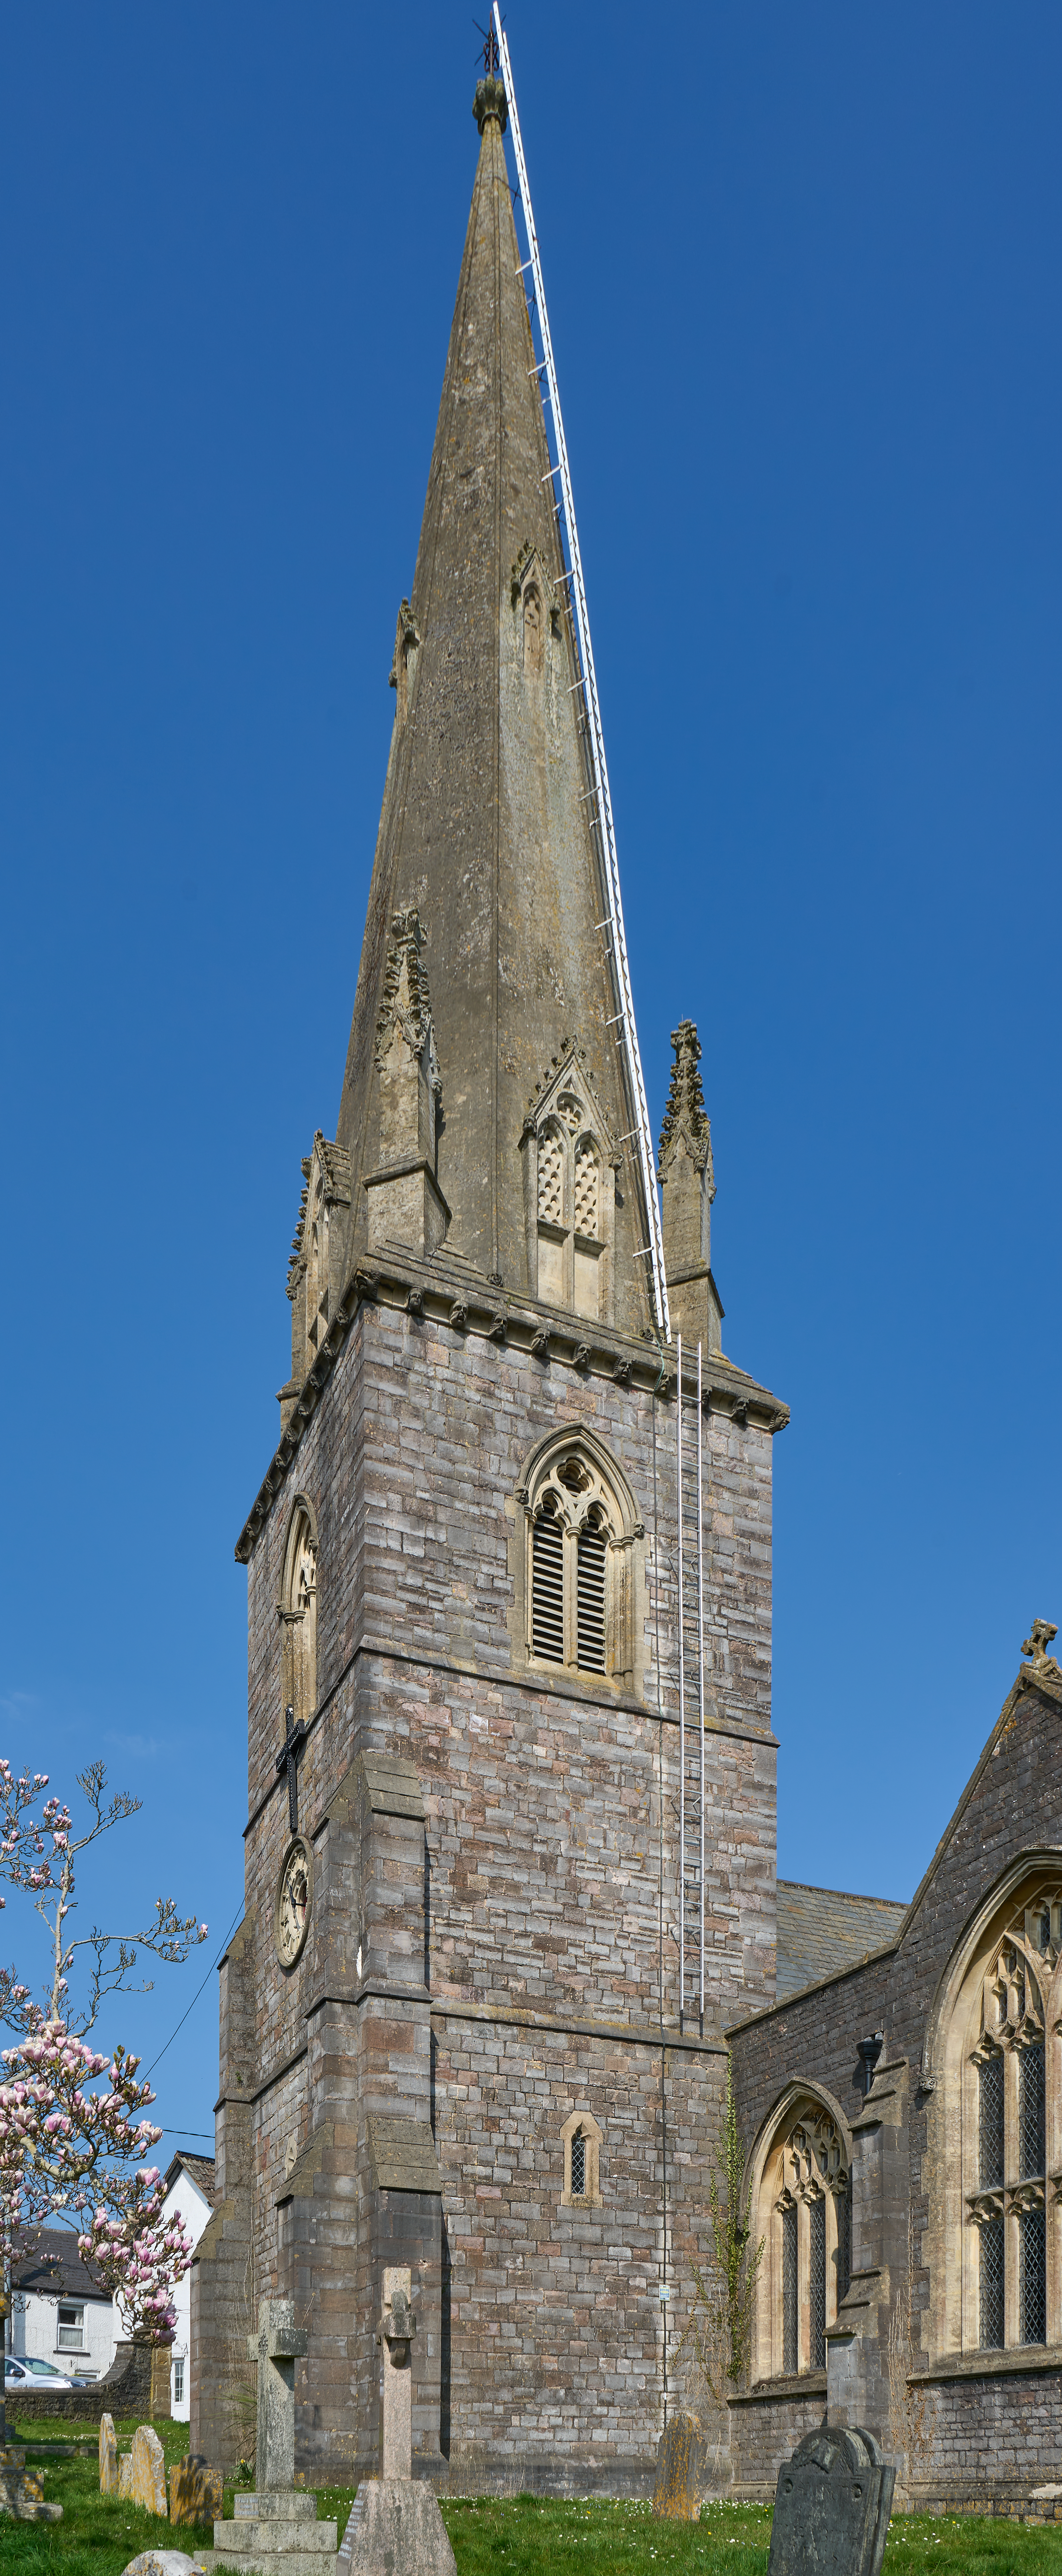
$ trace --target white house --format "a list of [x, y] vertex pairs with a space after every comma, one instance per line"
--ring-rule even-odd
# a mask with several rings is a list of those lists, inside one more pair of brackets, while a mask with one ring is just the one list
[[113, 2303], [81, 2262], [74, 2233], [61, 2227], [36, 2230], [29, 2251], [15, 2264], [12, 2277], [13, 2299], [6, 2347], [18, 2358], [40, 2361], [69, 2376], [92, 2380], [101, 2376], [113, 2362], [120, 2327]]
[[[165, 2173], [164, 2220], [178, 2213], [193, 2244], [197, 2244], [212, 2213], [215, 2182], [215, 2158], [177, 2153]], [[171, 2403], [173, 2418], [188, 2420], [190, 2404], [188, 2361], [190, 2342], [190, 2274], [186, 2273], [175, 2289], [173, 2303], [177, 2313], [171, 2361]]]

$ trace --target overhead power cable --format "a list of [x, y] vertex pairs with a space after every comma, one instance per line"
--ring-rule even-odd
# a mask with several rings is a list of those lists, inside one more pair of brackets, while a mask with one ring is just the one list
[[[227, 1932], [216, 1959], [208, 1970], [185, 2012], [141, 2080], [147, 2080], [165, 2055], [199, 1999], [211, 1975], [216, 1972], [224, 1956], [233, 1932], [244, 1913], [244, 1903], [242, 1899]], [[175, 2133], [173, 2134], [204, 2134], [208, 2133]]]

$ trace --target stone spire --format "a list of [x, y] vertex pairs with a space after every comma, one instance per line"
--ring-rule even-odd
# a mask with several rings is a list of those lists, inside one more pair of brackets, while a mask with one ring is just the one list
[[399, 608], [394, 661], [395, 717], [337, 1132], [352, 1173], [349, 1261], [389, 1240], [427, 1256], [443, 1246], [509, 1287], [638, 1333], [651, 1318], [645, 1261], [635, 1257], [647, 1237], [606, 929], [568, 607], [555, 519], [548, 445], [502, 139], [507, 116], [503, 84], [491, 75], [478, 83], [474, 110], [481, 140], [412, 591]]

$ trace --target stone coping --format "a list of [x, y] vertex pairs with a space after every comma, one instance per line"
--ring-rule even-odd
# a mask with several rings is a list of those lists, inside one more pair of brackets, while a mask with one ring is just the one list
[[1004, 2375], [1039, 2374], [1062, 2371], [1062, 2348], [1032, 2345], [995, 2351], [985, 2350], [942, 2356], [937, 2362], [908, 2374], [908, 2386], [937, 2384], [974, 2379], [991, 2379]]
[[823, 2370], [778, 2377], [757, 2383], [751, 2390], [736, 2392], [727, 2399], [728, 2406], [735, 2407], [769, 2403], [809, 2401], [813, 2399], [825, 2401], [827, 2393], [827, 2373]]

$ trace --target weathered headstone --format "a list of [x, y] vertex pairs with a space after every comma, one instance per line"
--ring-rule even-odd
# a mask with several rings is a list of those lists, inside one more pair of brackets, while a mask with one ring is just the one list
[[103, 2413], [100, 2418], [99, 2435], [99, 2481], [101, 2494], [117, 2494], [119, 2490], [118, 2455], [113, 2419], [109, 2413]]
[[670, 2417], [658, 2446], [652, 2508], [655, 2517], [689, 2520], [696, 2517], [707, 2452], [705, 2437], [697, 2420], [689, 2414], [680, 2413]]
[[809, 2433], [779, 2470], [767, 2576], [880, 2576], [895, 2480], [895, 2468], [886, 2462], [874, 2437], [859, 2427]]
[[25, 2448], [9, 2446], [0, 2451], [0, 2516], [35, 2521], [54, 2521], [62, 2518], [63, 2507], [43, 2500], [43, 2482], [40, 2473], [25, 2470]]
[[256, 2570], [263, 2576], [329, 2576], [324, 2563], [334, 2561], [337, 2545], [337, 2522], [317, 2520], [316, 2495], [294, 2488], [294, 2366], [308, 2348], [308, 2333], [295, 2327], [292, 2300], [261, 2300], [258, 2335], [248, 2338], [248, 2350], [258, 2369], [256, 2491], [235, 2495], [233, 2520], [214, 2519], [214, 2572]]
[[206, 2459], [198, 2455], [191, 2455], [171, 2466], [169, 2476], [170, 2524], [191, 2525], [211, 2522], [223, 2512], [223, 2473], [210, 2467]]
[[164, 2456], [160, 2439], [150, 2426], [140, 2424], [134, 2434], [131, 2449], [128, 2494], [132, 2502], [163, 2518], [167, 2516], [166, 2477]]
[[118, 2492], [121, 2497], [128, 2498], [131, 2494], [132, 2466], [131, 2454], [125, 2453], [119, 2455], [118, 2464]]
[[411, 2304], [411, 2270], [407, 2267], [388, 2267], [383, 2273], [383, 2310], [376, 2338], [383, 2357], [382, 2382], [382, 2446], [381, 2473], [384, 2480], [410, 2480], [412, 2475], [412, 2389], [411, 2340], [416, 2331], [416, 2316]]

